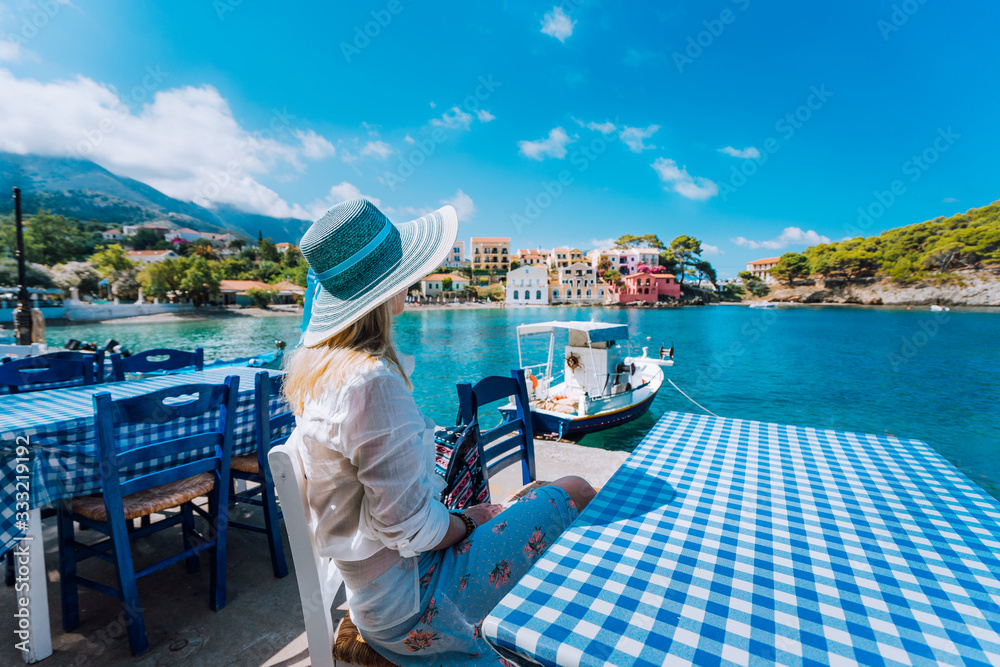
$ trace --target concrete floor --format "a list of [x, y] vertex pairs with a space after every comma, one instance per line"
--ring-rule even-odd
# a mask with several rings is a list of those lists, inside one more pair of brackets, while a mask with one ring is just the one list
[[[50, 518], [44, 527], [53, 655], [41, 663], [50, 667], [124, 664], [145, 667], [168, 665], [205, 665], [261, 667], [290, 667], [310, 664], [294, 570], [286, 540], [285, 551], [291, 573], [281, 580], [273, 577], [264, 535], [231, 529], [228, 540], [227, 605], [216, 613], [209, 608], [209, 571], [207, 555], [202, 554], [200, 571], [189, 575], [182, 563], [140, 580], [138, 588], [151, 650], [139, 658], [131, 656], [122, 620], [123, 615], [119, 601], [80, 587], [80, 626], [72, 633], [63, 632], [61, 624], [55, 524]], [[549, 481], [568, 474], [583, 476], [595, 486], [603, 486], [628, 455], [623, 452], [611, 452], [574, 445], [540, 441], [536, 444], [537, 478]], [[175, 527], [132, 547], [137, 568], [144, 566], [157, 551], [174, 552], [180, 549], [180, 527]], [[0, 613], [0, 636], [8, 638], [0, 644], [0, 665], [22, 665], [21, 653], [13, 647], [15, 624], [12, 613]], [[501, 500], [521, 486], [519, 467], [512, 466], [490, 481], [493, 500]], [[114, 566], [91, 558], [79, 566], [80, 575], [107, 583], [114, 582]], [[0, 610], [15, 609], [13, 588], [0, 586]], [[241, 505], [235, 512], [263, 524], [258, 509]], [[343, 592], [334, 613], [336, 624], [344, 613]]]

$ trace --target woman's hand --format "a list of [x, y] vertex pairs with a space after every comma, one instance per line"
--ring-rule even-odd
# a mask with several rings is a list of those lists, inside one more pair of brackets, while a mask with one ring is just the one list
[[498, 504], [481, 504], [466, 509], [462, 512], [473, 519], [477, 525], [482, 525], [496, 516], [503, 511], [503, 506]]
[[[452, 546], [462, 541], [466, 536], [466, 523], [458, 516], [453, 514], [449, 516], [450, 521], [448, 531], [440, 543], [435, 546], [432, 550], [441, 550]], [[463, 510], [464, 514], [473, 519], [478, 526], [484, 524], [497, 515], [504, 509], [502, 505], [482, 504]]]

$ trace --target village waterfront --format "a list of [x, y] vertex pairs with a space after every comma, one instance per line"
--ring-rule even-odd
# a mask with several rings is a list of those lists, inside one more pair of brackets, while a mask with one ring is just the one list
[[[1000, 498], [1000, 379], [1000, 319], [994, 311], [970, 309], [936, 313], [923, 308], [809, 306], [758, 310], [733, 305], [666, 309], [570, 308], [409, 309], [396, 319], [395, 338], [401, 351], [416, 356], [415, 395], [420, 408], [439, 425], [454, 424], [457, 408], [455, 384], [489, 375], [505, 375], [519, 363], [515, 328], [518, 324], [551, 320], [595, 320], [629, 324], [636, 355], [645, 344], [654, 356], [661, 344], [675, 347], [675, 366], [665, 369], [665, 376], [702, 405], [720, 416], [920, 439], [930, 445], [995, 497]], [[207, 362], [270, 351], [278, 338], [293, 348], [299, 336], [299, 317], [231, 317], [148, 323], [123, 321], [93, 325], [48, 325], [47, 344], [60, 349], [68, 338], [101, 342], [112, 337], [134, 352], [155, 347], [204, 348]], [[579, 444], [605, 449], [632, 450], [664, 411], [701, 412], [666, 381], [647, 415], [621, 427], [586, 436]], [[525, 363], [544, 362], [539, 347]]]

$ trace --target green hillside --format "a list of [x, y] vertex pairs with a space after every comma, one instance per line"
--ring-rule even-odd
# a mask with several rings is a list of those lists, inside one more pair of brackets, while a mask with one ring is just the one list
[[297, 242], [310, 222], [293, 218], [275, 218], [246, 212], [224, 205], [211, 209], [170, 197], [150, 186], [130, 178], [117, 175], [92, 162], [84, 160], [33, 155], [20, 155], [0, 152], [0, 216], [12, 212], [11, 188], [21, 187], [25, 215], [44, 210], [78, 220], [91, 220], [104, 223], [104, 227], [153, 222], [171, 228], [187, 227], [200, 231], [216, 233], [230, 232], [247, 239], [256, 239], [259, 233], [278, 242]]
[[947, 218], [941, 217], [928, 221], [885, 231], [877, 236], [853, 239], [810, 247], [802, 253], [786, 253], [771, 273], [780, 280], [791, 280], [809, 275], [852, 278], [871, 276], [886, 276], [901, 281], [915, 280], [937, 272], [1000, 267], [1000, 200], [989, 205]]

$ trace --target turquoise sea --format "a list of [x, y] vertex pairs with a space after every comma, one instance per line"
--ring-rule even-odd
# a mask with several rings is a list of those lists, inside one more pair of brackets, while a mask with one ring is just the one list
[[[661, 343], [676, 347], [675, 367], [665, 369], [666, 376], [702, 405], [721, 416], [914, 438], [927, 442], [997, 498], [1000, 491], [1000, 313], [969, 310], [935, 314], [924, 308], [796, 307], [759, 311], [733, 305], [663, 310], [637, 310], [590, 308], [537, 308], [409, 311], [397, 318], [395, 334], [400, 350], [416, 356], [415, 394], [420, 407], [439, 424], [453, 423], [457, 407], [454, 383], [507, 372], [517, 364], [516, 324], [552, 320], [596, 320], [629, 324], [635, 345], [649, 345], [653, 355]], [[298, 320], [292, 317], [220, 319], [176, 323], [48, 326], [48, 344], [62, 346], [69, 337], [102, 342], [111, 336], [135, 351], [162, 346], [205, 347], [206, 360], [244, 356], [273, 349], [273, 339], [285, 339], [291, 347], [298, 338]], [[647, 415], [625, 426], [583, 438], [582, 445], [630, 451], [664, 411], [701, 411], [666, 383]]]

